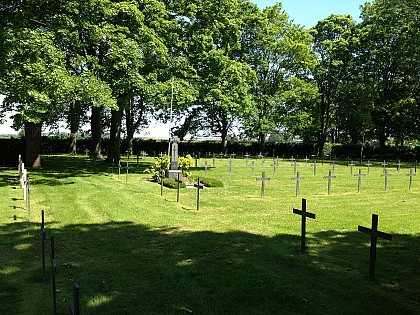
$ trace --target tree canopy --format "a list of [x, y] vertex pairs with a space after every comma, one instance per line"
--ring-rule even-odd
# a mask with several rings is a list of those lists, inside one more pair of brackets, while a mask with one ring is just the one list
[[376, 0], [363, 5], [360, 24], [347, 15], [332, 15], [320, 21], [311, 29], [306, 29], [292, 22], [280, 3], [261, 10], [249, 0], [164, 0], [123, 1], [103, 0], [74, 1], [6, 0], [0, 4], [0, 64], [0, 93], [6, 95], [0, 112], [14, 112], [16, 129], [28, 122], [52, 127], [58, 121], [67, 121], [73, 137], [73, 152], [76, 144], [77, 133], [85, 122], [90, 118], [92, 141], [91, 155], [101, 158], [100, 138], [106, 129], [111, 140], [108, 156], [109, 161], [119, 159], [121, 134], [124, 133], [130, 144], [136, 132], [148, 126], [152, 119], [168, 121], [171, 109], [175, 118], [173, 133], [183, 137], [201, 135], [220, 136], [224, 151], [229, 137], [256, 139], [263, 153], [266, 137], [280, 133], [283, 137], [318, 144], [318, 154], [322, 154], [325, 142], [361, 144], [377, 141], [382, 148], [390, 138], [402, 145], [406, 141], [418, 141], [420, 126], [420, 53], [420, 6], [416, 0]]

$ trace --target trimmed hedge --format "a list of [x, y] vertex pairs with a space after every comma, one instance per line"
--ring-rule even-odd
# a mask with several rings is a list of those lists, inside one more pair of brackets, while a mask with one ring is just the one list
[[[212, 178], [200, 177], [200, 183], [207, 187], [224, 187], [224, 184], [220, 180]], [[191, 177], [195, 180], [193, 181], [197, 181], [197, 177], [193, 176], [195, 177]]]
[[[398, 159], [409, 161], [417, 159], [420, 155], [420, 147], [402, 147], [388, 146], [382, 152], [377, 146], [366, 146], [363, 153], [365, 159], [374, 159], [383, 160]], [[306, 156], [311, 157], [315, 156], [316, 152], [316, 145], [303, 143], [267, 143], [264, 155], [269, 156], [289, 157], [292, 156], [302, 158]], [[0, 165], [5, 165], [12, 166], [17, 164], [19, 153], [24, 159], [25, 149], [25, 140], [14, 138], [2, 138], [0, 141]], [[179, 145], [179, 153], [181, 157], [190, 154], [194, 157], [205, 157], [207, 153], [221, 153], [221, 146], [219, 141], [182, 141]], [[157, 156], [161, 152], [167, 152], [168, 148], [168, 140], [163, 140], [145, 139], [135, 138], [133, 144], [133, 154], [136, 155], [143, 151], [147, 152], [149, 156]], [[42, 154], [64, 154], [69, 153], [70, 138], [66, 137], [42, 136]], [[227, 148], [227, 152], [236, 154], [239, 156], [247, 154], [256, 156], [260, 153], [258, 143], [250, 141], [229, 141]], [[345, 144], [343, 145], [333, 145], [332, 159], [344, 159], [348, 157], [355, 160], [360, 158], [360, 145]], [[77, 154], [85, 154], [85, 150], [90, 148], [91, 138], [80, 138], [77, 142]], [[105, 138], [102, 141], [102, 148], [105, 155], [109, 146], [109, 139]], [[124, 138], [121, 142], [121, 155], [126, 154], [127, 148], [127, 142]]]
[[[163, 181], [163, 185], [168, 188], [173, 189], [177, 189], [178, 187], [178, 181], [174, 179], [170, 178], [164, 178]], [[181, 180], [180, 187], [181, 188], [186, 188], [186, 183], [182, 181]]]

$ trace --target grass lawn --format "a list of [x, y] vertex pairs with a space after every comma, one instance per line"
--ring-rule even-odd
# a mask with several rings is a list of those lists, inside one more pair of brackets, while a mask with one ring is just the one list
[[[165, 188], [161, 197], [159, 185], [150, 181], [150, 175], [142, 172], [153, 162], [152, 158], [141, 159], [139, 165], [132, 158], [128, 184], [123, 172], [119, 181], [115, 171], [100, 160], [94, 165], [84, 156], [43, 156], [43, 169], [28, 171], [31, 182], [31, 219], [29, 223], [17, 170], [0, 168], [0, 314], [52, 314], [51, 269], [47, 253], [47, 282], [42, 281], [40, 224], [42, 208], [45, 212], [48, 247], [54, 234], [57, 265], [57, 314], [68, 314], [68, 305], [72, 298], [72, 282], [78, 282], [80, 289], [82, 314], [405, 314], [420, 314], [420, 178], [413, 177], [413, 188], [408, 191], [410, 164], [406, 163], [398, 174], [395, 163], [387, 166], [391, 175], [385, 192], [381, 162], [374, 163], [369, 174], [362, 178], [361, 192], [356, 191], [358, 167], [367, 174], [366, 165], [354, 166], [352, 175], [344, 162], [336, 166], [329, 197], [327, 193], [327, 179], [323, 179], [331, 168], [330, 163], [318, 164], [315, 177], [312, 164], [299, 161], [298, 170], [305, 179], [300, 182], [299, 197], [295, 196], [294, 172], [290, 162], [281, 160], [274, 177], [271, 158], [264, 162], [255, 159], [255, 177], [251, 173], [251, 162], [247, 168], [243, 159], [234, 159], [232, 172], [229, 176], [228, 160], [216, 159], [215, 166], [205, 173], [204, 168], [192, 169], [193, 175], [220, 179], [225, 185], [221, 188], [207, 188], [201, 191], [200, 211], [196, 211], [196, 189], [181, 189], [180, 203], [176, 202], [177, 191]], [[393, 241], [378, 240], [376, 281], [367, 281], [370, 237], [357, 231], [359, 224], [370, 228], [372, 213], [379, 214], [379, 230], [393, 235]], [[307, 219], [307, 254], [300, 253], [300, 231], [301, 217], [292, 212], [293, 208], [301, 209], [301, 198], [307, 198], [307, 210], [316, 214], [316, 219]], [[261, 199], [261, 182], [256, 180], [263, 172], [271, 179], [265, 183], [265, 197]], [[202, 158], [197, 165], [205, 165]]]

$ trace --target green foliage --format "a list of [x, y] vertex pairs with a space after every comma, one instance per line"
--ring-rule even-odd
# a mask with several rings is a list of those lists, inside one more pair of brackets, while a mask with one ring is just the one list
[[[200, 177], [200, 183], [207, 187], [214, 187], [212, 188], [219, 187], [224, 187], [224, 185], [222, 181], [214, 178]], [[194, 176], [193, 179], [197, 184], [197, 177]]]
[[329, 142], [326, 142], [324, 145], [322, 155], [325, 156], [330, 156], [332, 154], [333, 144]]
[[166, 172], [169, 168], [170, 162], [170, 156], [165, 154], [161, 157], [155, 158], [155, 161], [151, 168], [147, 168], [144, 172], [152, 174], [153, 181], [154, 180], [160, 182], [161, 179], [166, 177], [165, 176]]
[[[163, 185], [168, 188], [173, 189], [177, 189], [178, 187], [178, 181], [176, 179], [172, 178], [164, 178], [163, 181]], [[184, 181], [180, 180], [180, 188], [186, 188], [186, 183]]]
[[188, 156], [183, 157], [179, 157], [179, 167], [182, 171], [182, 175], [186, 177], [188, 177], [192, 174], [191, 173], [189, 170], [194, 164], [195, 162], [193, 158], [192, 158], [190, 154], [186, 155]]

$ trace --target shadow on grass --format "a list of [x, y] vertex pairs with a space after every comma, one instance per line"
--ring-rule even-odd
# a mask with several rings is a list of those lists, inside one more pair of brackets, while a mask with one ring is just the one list
[[[40, 185], [40, 184], [53, 186], [74, 184], [74, 182], [64, 182], [61, 180], [75, 177], [87, 177], [94, 174], [99, 175], [103, 175], [118, 174], [118, 166], [109, 164], [104, 160], [98, 160], [93, 163], [92, 160], [85, 156], [59, 155], [57, 156], [43, 156], [42, 164], [42, 168], [38, 169], [30, 169], [28, 175], [30, 179], [34, 179], [30, 183]], [[129, 160], [129, 174], [142, 174], [146, 168], [150, 166], [150, 163], [142, 161], [138, 163], [134, 160]], [[126, 162], [122, 162], [120, 171], [122, 176], [125, 176], [126, 168]]]
[[[16, 176], [11, 175], [7, 174], [0, 174], [0, 187], [7, 186], [14, 186], [19, 185], [19, 177], [16, 169]], [[0, 173], [2, 170], [3, 169], [0, 169]]]
[[[168, 227], [157, 229], [128, 222], [111, 222], [106, 224], [72, 225], [56, 230], [47, 230], [47, 237], [55, 235], [58, 275], [57, 280], [59, 313], [67, 313], [67, 303], [71, 300], [71, 285], [76, 281], [81, 287], [81, 306], [83, 314], [240, 314], [414, 314], [419, 312], [419, 238], [408, 235], [394, 235], [394, 242], [380, 242], [378, 257], [377, 282], [366, 281], [369, 255], [368, 243], [369, 237], [361, 233], [343, 233], [331, 231], [308, 235], [308, 255], [299, 254], [300, 238], [295, 235], [280, 234], [273, 237], [268, 237], [237, 231], [218, 233], [206, 231], [191, 232]], [[0, 276], [0, 314], [46, 314], [52, 311], [50, 282], [42, 283], [39, 226], [21, 223], [2, 226], [0, 248], [3, 252]]]

